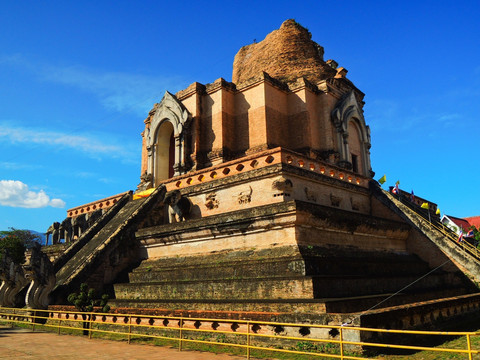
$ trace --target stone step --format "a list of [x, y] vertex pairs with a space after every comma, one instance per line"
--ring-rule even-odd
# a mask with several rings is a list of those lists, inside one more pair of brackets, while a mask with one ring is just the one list
[[242, 279], [208, 279], [189, 281], [168, 281], [137, 283], [114, 284], [116, 299], [228, 299], [234, 295], [240, 299], [254, 299], [327, 298], [361, 296], [374, 294], [391, 293], [398, 291], [411, 284], [405, 291], [411, 292], [436, 290], [462, 286], [461, 278], [452, 274], [439, 272], [420, 279], [416, 276], [390, 277], [379, 276], [375, 277], [349, 276], [316, 276], [312, 277], [304, 276], [277, 277]]
[[468, 294], [464, 288], [454, 288], [450, 289], [416, 293], [380, 294], [342, 298], [304, 299], [210, 299], [151, 299], [147, 298], [139, 299], [118, 299], [110, 300], [109, 304], [113, 307], [120, 308], [143, 308], [200, 311], [236, 311], [303, 313], [313, 312], [334, 314], [358, 312], [389, 307], [445, 298], [462, 296]]
[[415, 257], [407, 256], [398, 256], [385, 259], [380, 257], [363, 259], [348, 257], [314, 257], [310, 256], [305, 259], [298, 255], [289, 257], [267, 258], [260, 256], [252, 256], [248, 258], [238, 258], [232, 259], [224, 256], [210, 255], [211, 256], [155, 260], [146, 260], [129, 274], [129, 282], [136, 283], [167, 281], [185, 281], [190, 280], [272, 277], [278, 276], [303, 275], [315, 276], [319, 275], [344, 276], [361, 274], [365, 276], [377, 276], [381, 274], [385, 276], [403, 276], [407, 275], [420, 276], [429, 271], [428, 265], [424, 262]]
[[310, 278], [296, 276], [296, 277], [260, 279], [203, 280], [193, 281], [169, 281], [159, 282], [114, 284], [115, 295], [117, 299], [228, 299], [234, 296], [239, 299], [278, 299], [292, 297], [305, 298], [313, 298], [313, 285]]
[[141, 265], [128, 274], [130, 283], [138, 283], [168, 281], [187, 281], [211, 279], [217, 279], [250, 278], [287, 276], [302, 275], [305, 273], [303, 259], [298, 258], [287, 258], [267, 260], [228, 262], [221, 263], [217, 261], [211, 262], [207, 264], [190, 263], [186, 264], [181, 261], [175, 265], [166, 266], [150, 261], [143, 261]]
[[306, 275], [334, 274], [339, 275], [348, 275], [361, 274], [365, 276], [376, 276], [380, 274], [391, 276], [399, 274], [404, 275], [418, 275], [427, 273], [430, 269], [427, 263], [415, 257], [402, 256], [385, 258], [380, 257], [374, 258], [370, 257], [361, 259], [357, 258], [341, 257], [337, 255], [336, 257], [326, 258], [317, 258], [309, 257], [305, 258]]
[[128, 219], [135, 210], [142, 206], [145, 200], [139, 201], [131, 201], [125, 204], [112, 219], [99, 230], [97, 234], [94, 235], [92, 239], [81, 248], [78, 251], [56, 274], [57, 280], [57, 287], [63, 285], [72, 280], [72, 279], [79, 271], [79, 269], [83, 269], [87, 264], [89, 259], [97, 252], [104, 249], [103, 245], [109, 236], [110, 236], [118, 229], [120, 224]]
[[436, 272], [425, 277], [413, 276], [412, 275], [391, 277], [387, 276], [365, 277], [361, 276], [327, 277], [318, 276], [313, 277], [314, 297], [321, 298], [360, 296], [372, 294], [391, 293], [399, 291], [412, 293], [413, 292], [422, 292], [439, 289], [448, 289], [454, 287], [459, 287], [464, 285], [461, 277], [451, 273]]

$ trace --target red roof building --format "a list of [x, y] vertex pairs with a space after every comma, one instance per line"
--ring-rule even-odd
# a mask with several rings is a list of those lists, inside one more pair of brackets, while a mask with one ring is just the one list
[[476, 227], [478, 230], [480, 227], [480, 216], [476, 216], [472, 217], [468, 217], [464, 219], [467, 221], [472, 227], [472, 225]]
[[461, 218], [459, 218], [449, 215], [444, 215], [442, 218], [441, 222], [443, 223], [458, 234], [460, 234], [460, 230], [464, 233], [468, 232], [468, 231], [471, 226], [469, 222], [465, 219]]

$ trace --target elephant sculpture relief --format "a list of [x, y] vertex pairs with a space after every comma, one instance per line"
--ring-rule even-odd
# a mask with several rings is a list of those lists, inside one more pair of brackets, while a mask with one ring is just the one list
[[88, 228], [95, 224], [102, 216], [103, 214], [103, 210], [101, 209], [99, 209], [92, 212], [87, 215], [87, 227], [85, 228]]
[[9, 255], [7, 250], [0, 257], [0, 306], [5, 307], [20, 307], [24, 305], [24, 299], [21, 295], [22, 290], [27, 286], [28, 282], [25, 278], [23, 269], [20, 264], [16, 264]]
[[36, 242], [34, 246], [29, 250], [30, 256], [27, 255], [27, 260], [23, 267], [25, 278], [29, 284], [29, 285], [25, 299], [25, 303], [29, 309], [47, 309], [49, 302], [49, 296], [55, 285], [56, 279], [53, 266], [46, 254], [41, 251], [41, 245]]
[[87, 219], [85, 214], [82, 214], [72, 218], [72, 239], [80, 237], [82, 233], [86, 230], [87, 226]]
[[190, 200], [186, 197], [182, 196], [179, 190], [175, 190], [167, 195], [164, 201], [167, 206], [168, 204], [168, 219], [169, 223], [177, 223], [175, 222], [185, 221], [185, 219], [189, 214], [192, 208], [192, 204]]
[[56, 244], [59, 242], [60, 238], [60, 223], [58, 222], [54, 222], [47, 230], [45, 234], [46, 236], [46, 246], [47, 244], [48, 246], [50, 234], [52, 237], [52, 244]]
[[59, 228], [59, 235], [60, 239], [64, 239], [66, 244], [67, 243], [68, 243], [72, 240], [73, 234], [72, 218], [68, 217], [62, 221]]

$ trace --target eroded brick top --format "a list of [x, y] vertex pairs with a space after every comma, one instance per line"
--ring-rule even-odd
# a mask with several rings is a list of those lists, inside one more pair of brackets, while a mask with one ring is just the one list
[[335, 77], [337, 71], [326, 63], [323, 59], [324, 48], [312, 41], [310, 32], [299, 24], [294, 19], [289, 19], [284, 22], [279, 29], [272, 32], [261, 42], [248, 45], [241, 48], [235, 57], [233, 67], [232, 82], [238, 84], [261, 75], [262, 72], [266, 72], [271, 76], [280, 80], [289, 82], [297, 79], [303, 77], [314, 83], [329, 78]]

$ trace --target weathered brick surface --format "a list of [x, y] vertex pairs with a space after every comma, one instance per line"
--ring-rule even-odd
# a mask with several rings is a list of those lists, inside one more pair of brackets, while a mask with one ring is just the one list
[[264, 71], [273, 77], [278, 78], [284, 81], [291, 81], [303, 76], [309, 80], [314, 82], [335, 76], [336, 71], [325, 63], [323, 59], [323, 48], [315, 42], [311, 40], [311, 35], [309, 31], [291, 19], [284, 22], [278, 31], [276, 30], [269, 34], [263, 41], [242, 47], [236, 55], [233, 68], [232, 81], [235, 83], [240, 83], [258, 75]]

